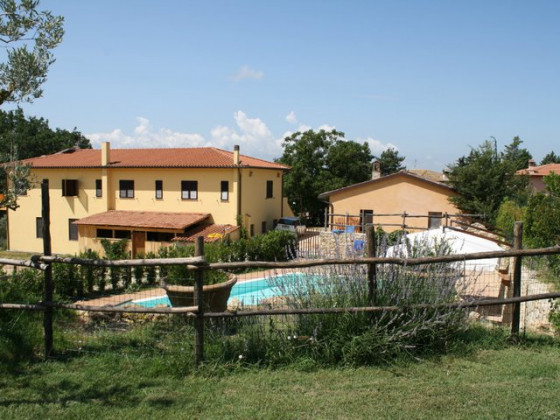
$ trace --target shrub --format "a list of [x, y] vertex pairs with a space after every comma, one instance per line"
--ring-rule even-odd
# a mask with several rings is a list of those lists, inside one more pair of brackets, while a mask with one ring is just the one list
[[[419, 308], [416, 304], [442, 304], [457, 301], [460, 291], [461, 270], [453, 263], [442, 263], [423, 266], [403, 267], [392, 265], [378, 265], [374, 306], [400, 307], [397, 311], [389, 310], [377, 313], [311, 314], [287, 316], [279, 323], [277, 316], [250, 320], [237, 320], [229, 335], [221, 344], [225, 353], [234, 361], [236, 356], [247, 362], [279, 364], [301, 359], [320, 364], [344, 364], [353, 365], [389, 362], [400, 357], [416, 357], [423, 354], [444, 352], [450, 338], [467, 328], [466, 311], [454, 308]], [[287, 308], [305, 309], [310, 308], [333, 308], [370, 306], [366, 266], [348, 266], [332, 266], [270, 280], [283, 291], [281, 301]], [[393, 256], [405, 253], [412, 256], [447, 255], [451, 251], [446, 243], [429, 244], [420, 242], [412, 243], [404, 241], [402, 246], [392, 249]], [[233, 324], [227, 319], [226, 324]]]
[[[42, 314], [38, 312], [11, 310], [0, 310], [0, 362], [0, 366], [5, 366], [15, 368], [15, 363], [21, 360], [31, 358], [41, 346], [42, 340], [41, 318]], [[29, 269], [23, 269], [8, 275], [0, 269], [0, 302], [21, 303], [36, 303], [43, 300], [43, 273], [37, 270]]]
[[[557, 245], [560, 241], [560, 198], [552, 196], [547, 196], [543, 194], [536, 194], [529, 199], [528, 205], [525, 210], [524, 225], [524, 241], [527, 246], [536, 248]], [[555, 255], [547, 257], [548, 265], [555, 275], [560, 274], [560, 256]]]
[[[126, 250], [128, 243], [128, 239], [123, 239], [116, 241], [110, 241], [104, 237], [100, 242], [104, 250], [106, 259], [111, 260], [117, 260], [129, 258], [129, 254]], [[130, 267], [125, 268], [117, 267], [110, 267], [109, 272], [111, 285], [113, 290], [118, 290], [121, 280], [125, 289], [130, 284], [131, 278], [131, 272]]]

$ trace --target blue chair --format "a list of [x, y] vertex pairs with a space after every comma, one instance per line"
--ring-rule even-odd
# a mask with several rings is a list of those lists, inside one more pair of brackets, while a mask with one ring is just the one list
[[354, 251], [358, 252], [362, 252], [364, 249], [364, 240], [356, 239], [358, 240], [355, 240], [353, 245], [354, 249]]
[[345, 233], [349, 234], [350, 233], [355, 233], [355, 227], [354, 225], [350, 225], [345, 227]]

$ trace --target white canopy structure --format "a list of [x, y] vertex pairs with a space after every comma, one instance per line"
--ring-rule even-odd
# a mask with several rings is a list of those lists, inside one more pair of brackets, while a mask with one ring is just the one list
[[[451, 254], [455, 255], [503, 250], [499, 245], [492, 241], [475, 236], [463, 231], [458, 231], [449, 229], [440, 228], [405, 235], [408, 241], [412, 246], [421, 244], [434, 248], [445, 244], [450, 248]], [[497, 257], [492, 259], [470, 260], [465, 262], [465, 268], [468, 270], [485, 271], [492, 271], [496, 269], [499, 263]], [[408, 249], [401, 244], [389, 248], [387, 252], [388, 257], [400, 254], [404, 256], [408, 256]]]

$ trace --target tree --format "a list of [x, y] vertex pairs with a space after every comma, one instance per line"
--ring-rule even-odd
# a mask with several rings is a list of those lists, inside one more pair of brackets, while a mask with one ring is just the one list
[[[0, 169], [0, 189], [4, 194], [4, 200], [0, 204], [13, 210], [17, 208], [17, 197], [21, 192], [30, 189], [29, 168], [16, 163], [20, 160], [53, 153], [75, 146], [82, 148], [91, 148], [90, 141], [77, 130], [70, 131], [59, 129], [53, 130], [48, 126], [48, 121], [42, 118], [31, 117], [27, 119], [20, 108], [14, 111], [5, 112], [0, 110], [0, 162], [5, 164]], [[11, 187], [7, 187], [6, 179]]]
[[529, 160], [532, 160], [532, 155], [528, 150], [524, 148], [520, 148], [522, 141], [517, 135], [513, 139], [511, 144], [505, 146], [504, 151], [502, 157], [503, 162], [511, 166], [511, 168], [515, 173], [515, 171], [527, 168]]
[[60, 129], [52, 130], [49, 126], [48, 121], [42, 118], [32, 117], [26, 118], [22, 110], [18, 109], [14, 111], [5, 112], [0, 110], [0, 162], [15, 161], [43, 155], [55, 153], [64, 149], [74, 146], [81, 148], [91, 148], [90, 141], [75, 128], [71, 131]]
[[326, 158], [326, 165], [329, 170], [331, 178], [329, 182], [333, 189], [360, 182], [371, 178], [371, 174], [372, 168], [371, 161], [373, 157], [367, 143], [360, 144], [353, 141], [343, 141], [339, 139], [329, 149]]
[[54, 15], [48, 11], [38, 11], [39, 0], [0, 0], [0, 44], [4, 45], [6, 53], [4, 60], [0, 65], [0, 105], [7, 102], [18, 102], [27, 101], [31, 102], [42, 95], [41, 85], [45, 82], [49, 66], [54, 62], [52, 51], [62, 40], [64, 32], [63, 27], [63, 17]]
[[344, 140], [344, 133], [334, 130], [328, 132], [324, 130], [317, 131], [309, 130], [305, 132], [297, 132], [285, 138], [283, 143], [284, 151], [282, 157], [275, 161], [292, 167], [291, 171], [284, 177], [284, 192], [290, 203], [295, 203], [294, 210], [302, 216], [308, 218], [308, 222], [312, 224], [321, 224], [325, 203], [316, 197], [321, 193], [366, 180], [371, 177], [371, 162], [372, 156], [368, 145]]
[[498, 209], [503, 200], [507, 198], [520, 200], [524, 195], [527, 184], [527, 178], [515, 174], [522, 160], [527, 156], [524, 149], [519, 148], [521, 141], [516, 137], [503, 153], [498, 153], [495, 139], [486, 141], [476, 149], [471, 149], [469, 155], [461, 157], [444, 171], [449, 179], [449, 183], [459, 194], [449, 199], [462, 211], [469, 214], [484, 214], [487, 222], [495, 225]]
[[555, 164], [560, 163], [560, 156], [556, 155], [553, 150], [544, 157], [540, 163], [540, 165], [553, 164]]
[[382, 152], [378, 159], [379, 163], [380, 161], [381, 176], [386, 176], [406, 169], [407, 168], [401, 164], [405, 159], [405, 157], [399, 155], [398, 149], [392, 148], [388, 148]]

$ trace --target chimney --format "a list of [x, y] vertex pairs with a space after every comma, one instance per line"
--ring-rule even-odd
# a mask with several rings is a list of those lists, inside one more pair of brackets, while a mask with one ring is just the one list
[[239, 165], [239, 145], [234, 145], [233, 160], [233, 164], [235, 165]]
[[101, 164], [102, 166], [106, 166], [109, 164], [110, 160], [110, 143], [108, 142], [103, 142], [101, 146]]
[[537, 166], [536, 165], [535, 161], [533, 159], [529, 159], [528, 162], [528, 168], [533, 167]]
[[381, 166], [380, 161], [377, 160], [373, 162], [372, 169], [372, 180], [379, 179], [381, 176]]

